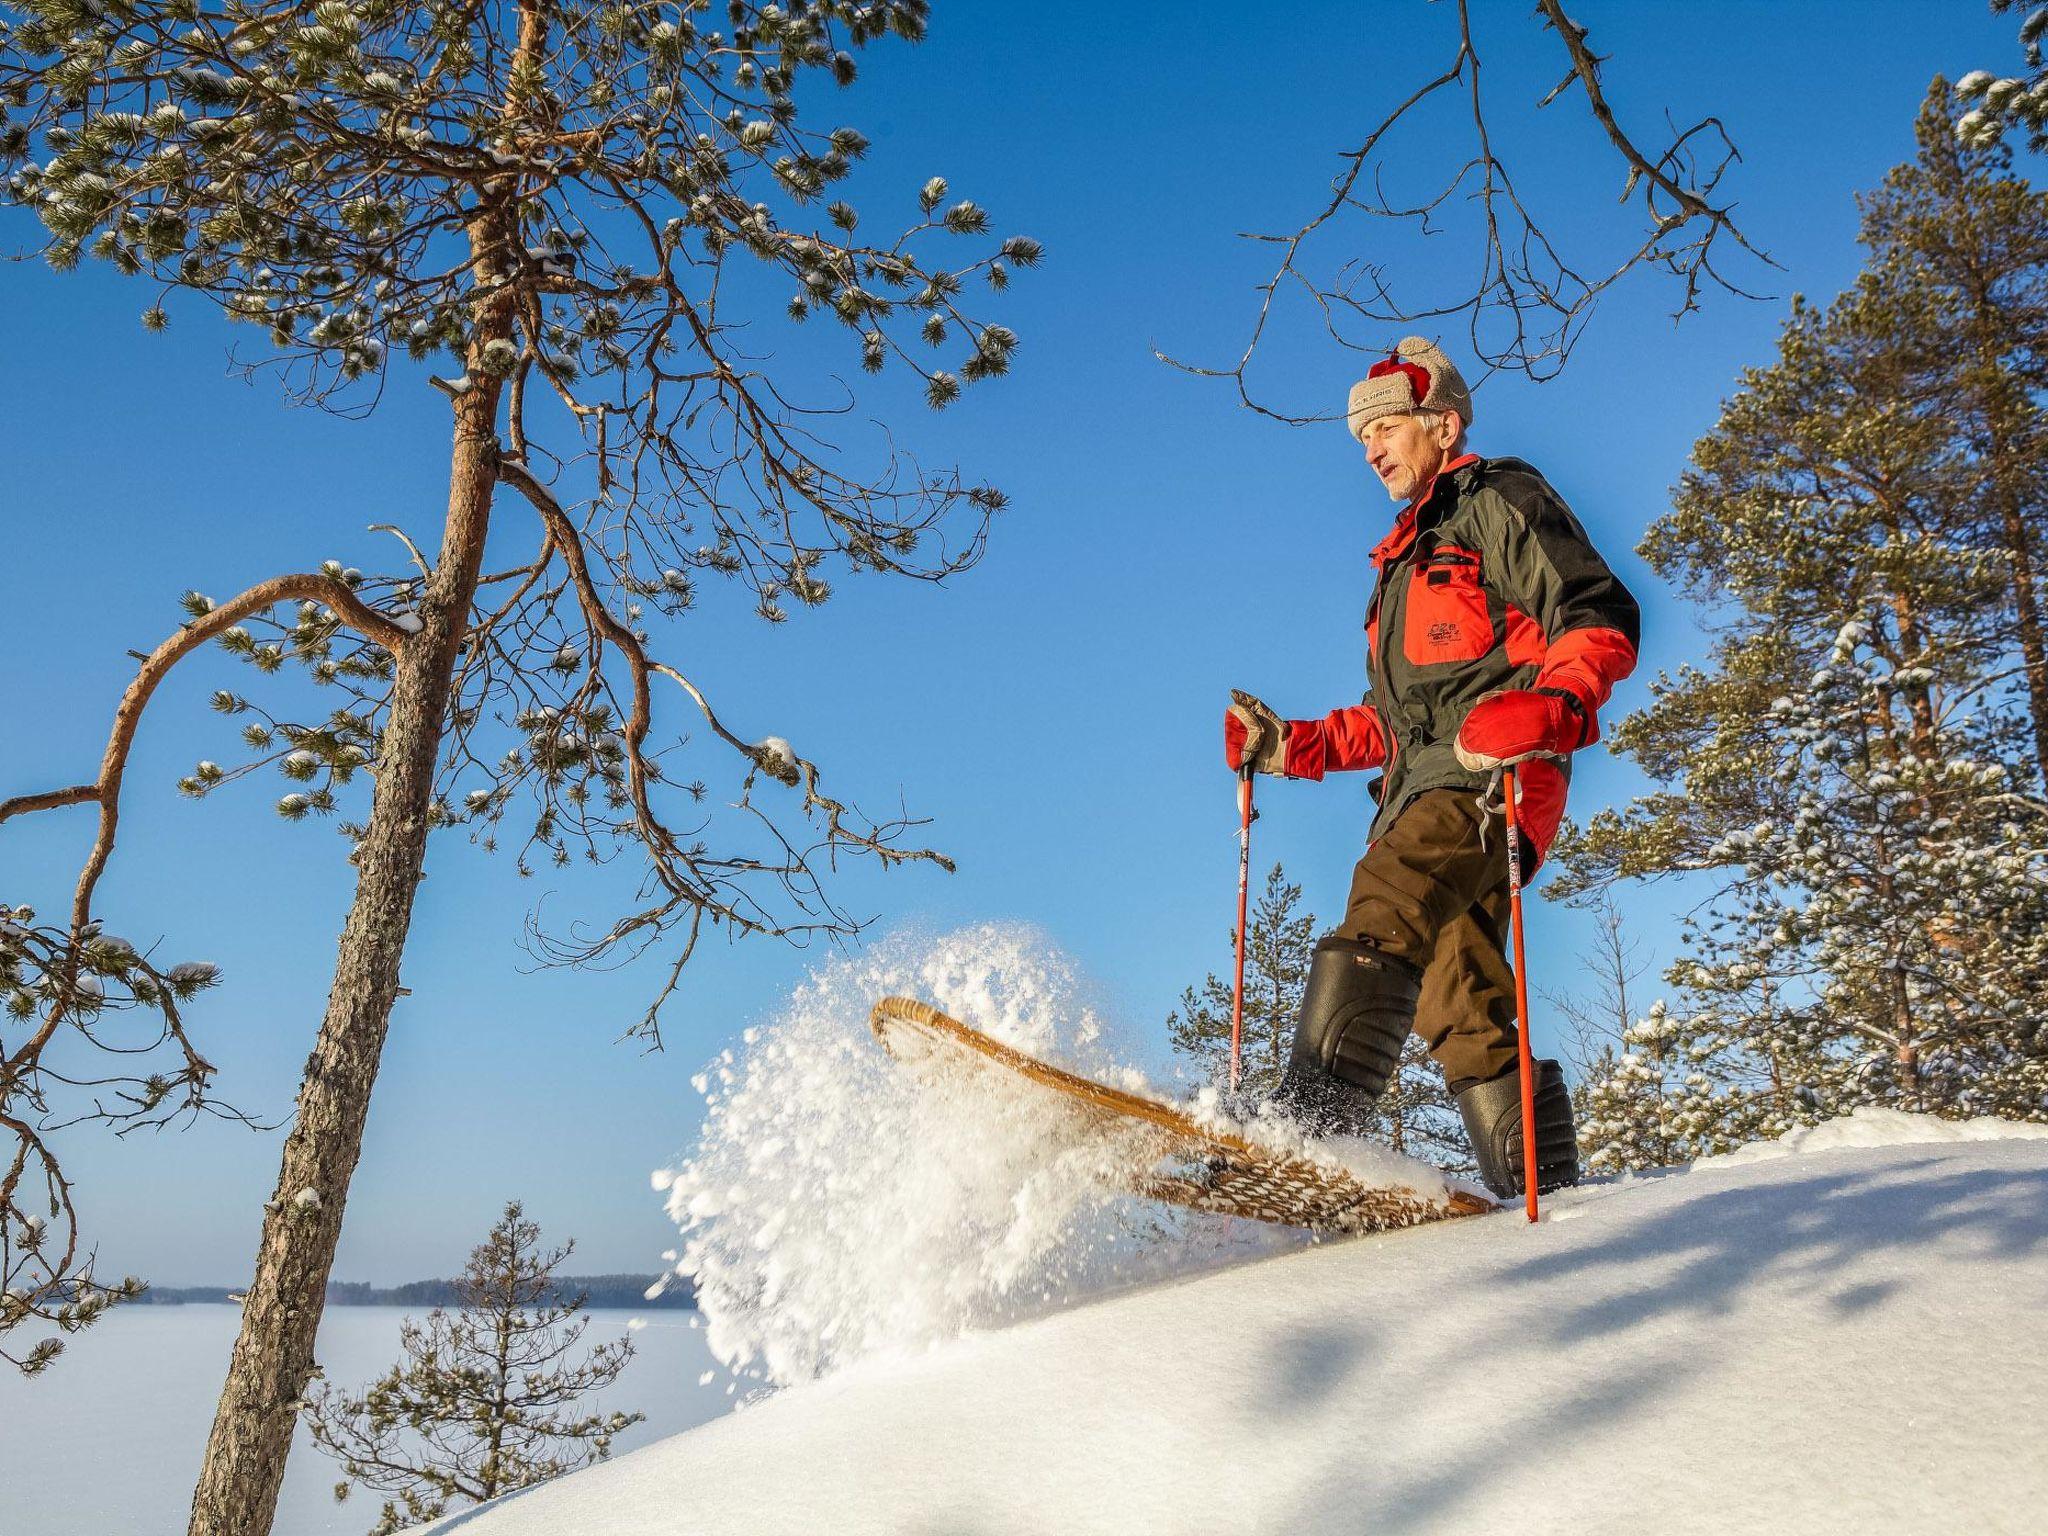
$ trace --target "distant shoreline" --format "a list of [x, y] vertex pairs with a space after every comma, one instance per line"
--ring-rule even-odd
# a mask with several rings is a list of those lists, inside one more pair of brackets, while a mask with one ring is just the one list
[[[562, 1301], [582, 1293], [589, 1309], [694, 1309], [694, 1291], [689, 1281], [670, 1275], [660, 1296], [650, 1299], [646, 1293], [660, 1277], [636, 1275], [560, 1276], [549, 1300]], [[451, 1307], [460, 1303], [453, 1280], [437, 1279], [409, 1282], [386, 1290], [363, 1282], [330, 1281], [326, 1297], [327, 1306]], [[239, 1304], [243, 1292], [240, 1286], [151, 1286], [125, 1305], [180, 1306], [184, 1305]]]

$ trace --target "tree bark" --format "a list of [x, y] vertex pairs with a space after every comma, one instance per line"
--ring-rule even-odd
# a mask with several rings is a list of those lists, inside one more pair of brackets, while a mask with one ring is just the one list
[[[1994, 487], [2004, 542], [2011, 556], [2011, 589], [2029, 699], [2034, 753], [2039, 785], [2048, 786], [2048, 649], [2036, 595], [2031, 536], [2010, 466], [2000, 465], [1994, 472]], [[2005, 451], [2002, 443], [1994, 445], [1994, 458]]]
[[1914, 1034], [1914, 1019], [1903, 970], [1895, 965], [1890, 972], [1889, 983], [1896, 1043], [1894, 1057], [1902, 1094], [1909, 1109], [1916, 1112], [1924, 1109], [1918, 1044]]
[[[478, 583], [502, 457], [495, 430], [504, 377], [490, 365], [491, 349], [514, 334], [516, 298], [505, 257], [519, 245], [521, 184], [515, 172], [488, 189], [468, 231], [479, 289], [466, 356], [469, 387], [456, 397], [447, 517], [439, 556], [417, 611], [421, 627], [399, 655], [366, 836], [355, 853], [359, 883], [342, 937], [327, 1010], [304, 1078], [276, 1189], [266, 1211], [257, 1265], [192, 1505], [188, 1536], [269, 1536], [303, 1395], [315, 1372], [314, 1343], [399, 979], [417, 883], [422, 878], [434, 787], [455, 672]], [[500, 117], [513, 123], [522, 111], [521, 71], [541, 58], [552, 0], [520, 0], [520, 35]]]
[[303, 1394], [313, 1374], [315, 1337], [399, 979], [417, 884], [422, 876], [438, 760], [452, 680], [480, 571], [499, 461], [495, 429], [499, 384], [479, 370], [457, 406], [448, 512], [440, 555], [418, 611], [421, 627], [398, 657], [367, 831], [355, 855], [359, 881], [341, 939], [328, 1006], [304, 1078], [275, 1191], [266, 1211], [254, 1276], [192, 1504], [189, 1536], [268, 1536]]
[[[1937, 756], [1936, 728], [1931, 689], [1926, 683], [1916, 683], [1904, 690], [1910, 719], [1909, 748], [1921, 762], [1933, 762]], [[1897, 664], [1910, 667], [1919, 665], [1926, 656], [1926, 638], [1918, 615], [1908, 594], [1893, 592], [1890, 599], [1899, 635]]]
[[1987, 282], [1973, 275], [1970, 289], [1972, 338], [1977, 354], [1977, 377], [1970, 381], [1982, 392], [1982, 411], [1986, 434], [1987, 491], [1998, 519], [2000, 536], [2010, 558], [2010, 587], [2017, 638], [2027, 685], [2037, 783], [2048, 789], [2048, 643], [2036, 594], [2033, 541], [2022, 484], [2030, 466], [2016, 453], [2006, 414], [2016, 408], [2007, 367], [2003, 348], [2012, 344], [2014, 329], [2010, 317], [2001, 312]]

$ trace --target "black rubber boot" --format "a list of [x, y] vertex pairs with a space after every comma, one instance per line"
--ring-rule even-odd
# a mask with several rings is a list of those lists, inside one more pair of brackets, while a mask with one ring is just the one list
[[1417, 968], [1361, 942], [1330, 936], [1317, 943], [1301, 1003], [1291, 1055], [1274, 1102], [1313, 1135], [1360, 1134], [1368, 1124], [1372, 1105], [1387, 1088], [1414, 1020], [1421, 979]]
[[[1525, 1191], [1520, 1070], [1512, 1070], [1499, 1078], [1467, 1088], [1454, 1095], [1485, 1186], [1504, 1200]], [[1579, 1165], [1572, 1108], [1559, 1062], [1546, 1059], [1536, 1061], [1535, 1119], [1537, 1130], [1538, 1192], [1543, 1193], [1579, 1182]]]

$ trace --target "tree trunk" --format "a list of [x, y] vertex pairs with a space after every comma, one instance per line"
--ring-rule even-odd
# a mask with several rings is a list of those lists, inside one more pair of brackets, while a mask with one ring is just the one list
[[1284, 951], [1285, 931], [1275, 933], [1271, 971], [1273, 983], [1273, 1000], [1269, 1011], [1270, 1041], [1268, 1064], [1273, 1074], [1273, 1080], [1267, 1091], [1277, 1088], [1279, 1075], [1284, 1072], [1291, 1045], [1288, 1031], [1293, 1021], [1285, 1005], [1284, 978], [1287, 961]]
[[480, 1503], [500, 1493], [502, 1444], [509, 1417], [509, 1363], [513, 1313], [518, 1305], [516, 1273], [518, 1259], [516, 1242], [506, 1264], [505, 1289], [499, 1300], [495, 1321], [496, 1351], [494, 1357], [495, 1373], [487, 1451], [480, 1468]]
[[[1931, 690], [1928, 684], [1917, 683], [1904, 690], [1910, 719], [1909, 748], [1921, 762], [1933, 762], [1937, 756], [1935, 720]], [[1893, 593], [1890, 599], [1899, 636], [1897, 665], [1910, 668], [1920, 665], [1926, 657], [1927, 642], [1917, 613], [1908, 594]]]
[[[2030, 706], [2034, 754], [2040, 786], [2048, 786], [2048, 644], [2044, 644], [2043, 626], [2036, 595], [2030, 533], [2016, 490], [2008, 483], [1996, 491], [2004, 541], [2011, 555], [2011, 587]], [[2009, 472], [2000, 472], [1996, 478], [2007, 483], [2013, 478]]]
[[1908, 1108], [1916, 1112], [1924, 1110], [1918, 1045], [1915, 1039], [1915, 1023], [1903, 968], [1896, 965], [1890, 969], [1889, 986], [1896, 1043], [1894, 1053], [1902, 1095]]
[[447, 520], [440, 556], [417, 613], [422, 625], [397, 657], [389, 716], [379, 753], [370, 819], [354, 860], [360, 872], [341, 940], [329, 1002], [304, 1078], [274, 1195], [266, 1210], [256, 1269], [192, 1504], [190, 1536], [268, 1536], [303, 1394], [314, 1372], [314, 1342], [399, 978], [416, 886], [422, 875], [436, 772], [454, 670], [478, 580], [498, 468], [495, 421], [500, 386], [478, 369], [475, 386], [458, 401]]
[[1971, 291], [1971, 329], [1976, 348], [1986, 442], [1987, 491], [1998, 518], [2001, 540], [2010, 558], [2010, 587], [2016, 631], [2027, 685], [2038, 785], [2048, 789], [2048, 648], [2035, 587], [2033, 540], [2022, 482], [2029, 468], [2022, 454], [2017, 454], [2006, 414], [2014, 405], [2003, 385], [2011, 383], [2003, 348], [2013, 343], [2011, 317], [2001, 312], [1988, 286], [1980, 283]]

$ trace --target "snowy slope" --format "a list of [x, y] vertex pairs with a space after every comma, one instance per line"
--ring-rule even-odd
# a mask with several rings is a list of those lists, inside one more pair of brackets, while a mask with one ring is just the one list
[[1866, 1114], [1674, 1173], [1596, 1185], [1558, 1197], [1537, 1229], [1504, 1215], [1305, 1249], [1131, 1292], [913, 1352], [874, 1355], [663, 1443], [443, 1523], [464, 1536], [589, 1536], [772, 1533], [1292, 1532], [2029, 1533], [2043, 1530], [2048, 1485], [2048, 1130]]

